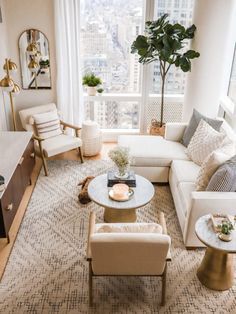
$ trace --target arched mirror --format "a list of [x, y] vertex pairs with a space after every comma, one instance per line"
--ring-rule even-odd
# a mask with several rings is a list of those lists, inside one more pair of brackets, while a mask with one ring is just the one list
[[21, 69], [22, 85], [22, 89], [51, 89], [51, 77], [50, 64], [49, 43], [47, 37], [41, 31], [34, 29], [28, 29], [21, 34], [19, 38], [19, 49]]

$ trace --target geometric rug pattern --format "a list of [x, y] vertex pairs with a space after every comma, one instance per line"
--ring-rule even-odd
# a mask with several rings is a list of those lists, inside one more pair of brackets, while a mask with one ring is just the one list
[[89, 175], [105, 174], [112, 165], [107, 161], [86, 161], [83, 165], [76, 161], [57, 160], [48, 162], [50, 176], [46, 177], [41, 172], [20, 229], [0, 285], [0, 313], [34, 313], [63, 313], [165, 313], [236, 313], [236, 286], [227, 291], [219, 292], [210, 290], [201, 285], [196, 276], [196, 272], [204, 253], [204, 249], [199, 249], [192, 251], [186, 251], [182, 241], [182, 237], [169, 187], [155, 185], [156, 194], [149, 204], [137, 210], [138, 221], [149, 222], [157, 222], [158, 211], [164, 211], [168, 230], [172, 240], [172, 261], [169, 265], [167, 275], [166, 306], [160, 307], [161, 289], [161, 279], [146, 277], [95, 277], [94, 282], [94, 308], [88, 309], [88, 264], [85, 259], [87, 240], [88, 220], [90, 211], [96, 211], [97, 222], [103, 222], [103, 209], [92, 202], [86, 205], [78, 204], [79, 181]]

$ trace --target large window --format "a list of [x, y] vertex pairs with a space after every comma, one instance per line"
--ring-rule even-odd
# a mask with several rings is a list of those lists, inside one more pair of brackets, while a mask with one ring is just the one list
[[[149, 12], [150, 7], [150, 3], [154, 3], [153, 19], [158, 19], [163, 13], [168, 13], [171, 22], [177, 22], [190, 27], [192, 20], [193, 0], [81, 0], [81, 32], [82, 68], [82, 74], [93, 72], [97, 75], [102, 78], [103, 83], [104, 95], [86, 100], [86, 111], [88, 119], [91, 115], [103, 128], [124, 129], [139, 129], [139, 125], [141, 106], [145, 106], [148, 101], [149, 94], [160, 94], [160, 73], [158, 64], [151, 64], [145, 67], [139, 64], [137, 55], [131, 53], [131, 45], [139, 33], [142, 34], [145, 22], [144, 12]], [[166, 87], [166, 94], [184, 94], [185, 78], [184, 73], [173, 67], [167, 76]], [[148, 81], [153, 83], [148, 85]]]
[[235, 104], [236, 104], [236, 44], [235, 46], [234, 56], [233, 60], [231, 72], [230, 81], [229, 86], [228, 95]]
[[[175, 23], [179, 23], [186, 27], [190, 26], [192, 22], [192, 17], [194, 0], [170, 0], [166, 1], [160, 0], [155, 0], [154, 21], [164, 14], [168, 12], [170, 22]], [[166, 78], [165, 91], [168, 94], [183, 94], [184, 92], [186, 78], [186, 74], [179, 69], [174, 66], [172, 66]], [[159, 67], [159, 63], [152, 64], [152, 86], [149, 87], [149, 90], [153, 93], [160, 93], [161, 87], [160, 72]]]
[[138, 57], [130, 53], [130, 47], [137, 35], [141, 33], [143, 20], [143, 0], [81, 0], [81, 38], [83, 73], [92, 72], [101, 77], [103, 81], [103, 87], [105, 92], [132, 93], [139, 92], [140, 88], [140, 66], [138, 62]]

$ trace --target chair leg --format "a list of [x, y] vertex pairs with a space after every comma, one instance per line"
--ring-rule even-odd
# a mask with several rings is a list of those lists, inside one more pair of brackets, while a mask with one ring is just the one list
[[48, 172], [46, 159], [45, 158], [43, 154], [42, 154], [41, 158], [42, 157], [43, 166], [45, 174], [45, 176], [48, 176]]
[[89, 306], [92, 306], [93, 304], [93, 281], [91, 261], [89, 263]]
[[167, 267], [167, 263], [166, 263], [164, 271], [162, 277], [162, 295], [161, 302], [161, 306], [164, 306], [165, 304], [166, 287], [166, 277]]
[[84, 161], [81, 147], [79, 147], [78, 150], [81, 161], [82, 164]]

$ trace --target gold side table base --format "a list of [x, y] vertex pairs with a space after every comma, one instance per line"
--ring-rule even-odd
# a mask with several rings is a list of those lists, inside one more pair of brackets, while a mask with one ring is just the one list
[[197, 276], [201, 283], [209, 289], [221, 291], [230, 289], [232, 287], [234, 274], [233, 273], [233, 258], [232, 254], [218, 250], [207, 247], [205, 255], [197, 272]]
[[104, 213], [104, 221], [108, 223], [113, 223], [130, 222], [136, 222], [137, 217], [135, 209], [117, 209], [107, 208], [106, 206]]

